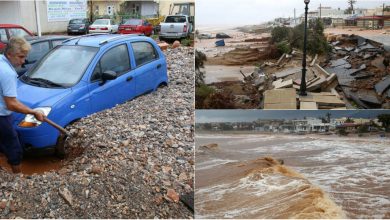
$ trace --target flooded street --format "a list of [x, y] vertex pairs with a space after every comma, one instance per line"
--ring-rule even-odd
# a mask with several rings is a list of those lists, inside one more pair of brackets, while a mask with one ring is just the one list
[[[390, 140], [376, 137], [360, 138], [329, 136], [296, 136], [268, 134], [228, 135], [216, 135], [198, 134], [196, 138], [196, 201], [197, 217], [202, 218], [229, 217], [234, 218], [335, 218], [343, 217], [354, 218], [390, 218]], [[260, 159], [268, 156], [280, 160], [285, 166], [271, 164]], [[206, 148], [201, 146], [212, 143], [219, 144]]]

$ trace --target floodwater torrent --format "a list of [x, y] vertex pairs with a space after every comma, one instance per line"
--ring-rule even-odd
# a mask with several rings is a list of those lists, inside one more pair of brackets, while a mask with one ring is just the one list
[[377, 137], [361, 138], [353, 138], [333, 136], [320, 136], [308, 135], [304, 136], [251, 134], [245, 135], [217, 135], [197, 134], [196, 139], [196, 178], [195, 205], [197, 218], [390, 218], [390, 139]]

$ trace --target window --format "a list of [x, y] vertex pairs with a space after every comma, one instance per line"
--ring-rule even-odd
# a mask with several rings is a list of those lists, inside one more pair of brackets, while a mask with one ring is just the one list
[[153, 45], [147, 42], [135, 42], [131, 44], [134, 52], [134, 55], [137, 67], [149, 62], [158, 58], [158, 55]]
[[9, 41], [8, 40], [5, 29], [0, 29], [0, 41], [5, 42]]
[[8, 29], [10, 37], [15, 36], [21, 37], [30, 36], [30, 34], [29, 34], [25, 31], [23, 29], [17, 28], [10, 28]]
[[42, 42], [36, 43], [31, 45], [31, 50], [28, 55], [27, 58], [28, 61], [30, 62], [34, 62], [40, 59], [41, 58], [50, 50], [49, 43], [48, 41], [44, 41], [46, 42]]
[[115, 47], [106, 52], [101, 58], [99, 62], [96, 66], [92, 75], [91, 80], [92, 81], [98, 80], [101, 78], [101, 74], [106, 71], [109, 70], [116, 72], [118, 76], [130, 70], [130, 61], [128, 52], [127, 45], [123, 44]]
[[65, 86], [72, 86], [78, 82], [83, 75], [86, 69], [98, 50], [99, 49], [94, 47], [78, 46], [59, 46], [53, 50], [39, 62], [35, 68], [30, 72], [28, 72], [28, 76], [32, 78], [41, 78], [49, 80], [56, 83], [61, 84]]
[[167, 17], [165, 22], [168, 23], [182, 23], [186, 22], [186, 17], [184, 16], [169, 16]]
[[63, 41], [65, 41], [65, 39], [60, 39], [62, 40], [53, 40], [52, 42], [53, 48], [57, 46], [58, 45], [62, 44]]
[[132, 13], [133, 15], [137, 15], [140, 14], [140, 4], [133, 4], [132, 7]]

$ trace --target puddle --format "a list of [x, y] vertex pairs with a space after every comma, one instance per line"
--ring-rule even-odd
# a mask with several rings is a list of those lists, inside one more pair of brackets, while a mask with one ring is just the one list
[[[84, 149], [80, 147], [70, 147], [64, 160], [57, 157], [52, 153], [44, 155], [31, 155], [31, 152], [29, 155], [25, 155], [21, 164], [21, 173], [25, 175], [40, 174], [47, 172], [53, 171], [57, 171], [64, 167], [68, 162], [78, 158], [84, 153]], [[0, 167], [11, 173], [12, 173], [11, 166], [7, 163], [7, 159], [4, 154], [0, 153]]]
[[[21, 172], [26, 175], [38, 174], [42, 174], [49, 171], [54, 171], [58, 170], [62, 168], [66, 160], [62, 160], [58, 158], [53, 155], [47, 155], [49, 156], [45, 156], [33, 157], [31, 156], [24, 158], [21, 164]], [[12, 172], [11, 169], [10, 165], [7, 163], [7, 159], [5, 155], [0, 153], [0, 166], [4, 169], [9, 172]]]

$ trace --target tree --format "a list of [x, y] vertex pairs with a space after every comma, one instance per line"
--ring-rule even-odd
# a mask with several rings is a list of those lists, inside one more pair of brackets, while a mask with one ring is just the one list
[[353, 14], [354, 12], [354, 5], [356, 2], [356, 0], [348, 0], [348, 4], [350, 5], [349, 8], [344, 12], [347, 14]]
[[330, 123], [331, 121], [331, 113], [328, 112], [326, 115], [327, 121], [327, 123]]
[[204, 67], [204, 63], [207, 59], [206, 55], [203, 53], [197, 50], [195, 52], [195, 83], [197, 87], [204, 84], [204, 80], [205, 76], [204, 77], [204, 72], [200, 71], [201, 70], [199, 69]]
[[273, 43], [278, 43], [283, 41], [288, 40], [290, 31], [291, 28], [285, 27], [276, 27], [272, 29], [271, 34], [271, 39]]
[[354, 120], [349, 117], [345, 120], [345, 123], [354, 123]]
[[382, 127], [386, 130], [384, 131], [390, 131], [390, 114], [382, 114], [377, 116], [378, 120], [378, 121], [382, 123]]

